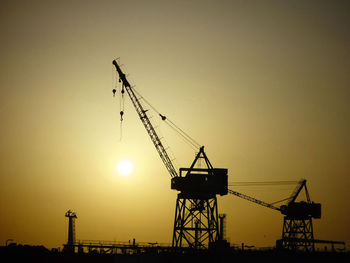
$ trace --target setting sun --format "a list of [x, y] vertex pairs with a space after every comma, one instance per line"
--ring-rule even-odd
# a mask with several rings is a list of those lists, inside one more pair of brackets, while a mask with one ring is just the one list
[[132, 163], [128, 160], [123, 160], [118, 163], [117, 168], [118, 173], [125, 176], [130, 174], [132, 172], [133, 168], [133, 167]]

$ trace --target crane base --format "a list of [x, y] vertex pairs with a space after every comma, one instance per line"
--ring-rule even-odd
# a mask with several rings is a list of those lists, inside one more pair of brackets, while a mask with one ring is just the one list
[[313, 231], [312, 218], [310, 217], [303, 219], [292, 219], [285, 216], [284, 219], [282, 235], [282, 239], [280, 240], [281, 244], [280, 244], [283, 248], [291, 250], [314, 251], [314, 242], [311, 241], [314, 239]]
[[193, 199], [184, 197], [180, 194], [178, 194], [176, 205], [172, 246], [176, 248], [184, 247], [188, 247], [196, 249], [207, 249], [209, 245], [218, 239], [219, 226], [218, 219], [217, 199], [215, 195], [210, 198]]

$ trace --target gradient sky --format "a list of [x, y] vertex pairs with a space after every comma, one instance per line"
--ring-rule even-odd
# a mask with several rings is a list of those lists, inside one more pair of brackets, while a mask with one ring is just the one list
[[[57, 247], [66, 242], [68, 224], [64, 214], [69, 208], [77, 212], [77, 239], [128, 241], [171, 242], [176, 193], [170, 189], [170, 178], [129, 100], [125, 99], [125, 117], [120, 141], [119, 101], [111, 96], [115, 73], [111, 61], [119, 56], [131, 83], [156, 107], [203, 145], [213, 166], [229, 168], [229, 181], [262, 181], [307, 179], [311, 199], [322, 204], [322, 220], [314, 220], [315, 238], [350, 242], [350, 179], [350, 47], [350, 1], [118, 1], [8, 1], [0, 0], [0, 215], [0, 241], [3, 245], [9, 237], [20, 243]], [[275, 211], [232, 196], [219, 197], [219, 211], [227, 214], [227, 236], [232, 243], [272, 247], [276, 239], [280, 238], [282, 229], [282, 215]], [[180, 167], [187, 167], [192, 162], [195, 152], [182, 143], [175, 134], [170, 133], [163, 124], [159, 125]], [[276, 188], [235, 188], [240, 191], [269, 202], [288, 197], [294, 188], [289, 186]], [[134, 165], [134, 172], [128, 178], [118, 175], [114, 167], [122, 159], [130, 159]]]

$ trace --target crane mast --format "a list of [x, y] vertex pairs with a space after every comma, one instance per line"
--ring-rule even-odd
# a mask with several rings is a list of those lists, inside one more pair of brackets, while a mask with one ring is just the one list
[[147, 112], [142, 105], [140, 101], [137, 97], [126, 77], [122, 71], [116, 60], [114, 60], [113, 63], [119, 75], [119, 78], [123, 86], [126, 90], [136, 110], [138, 115], [142, 122], [156, 149], [163, 162], [169, 173], [172, 178], [177, 177], [178, 175], [161, 141], [148, 117], [146, 113]]

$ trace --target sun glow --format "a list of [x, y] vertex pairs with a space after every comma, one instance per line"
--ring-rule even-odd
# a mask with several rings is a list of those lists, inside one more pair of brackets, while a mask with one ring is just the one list
[[117, 168], [118, 173], [124, 176], [130, 175], [133, 170], [133, 164], [128, 160], [123, 160], [118, 163]]

